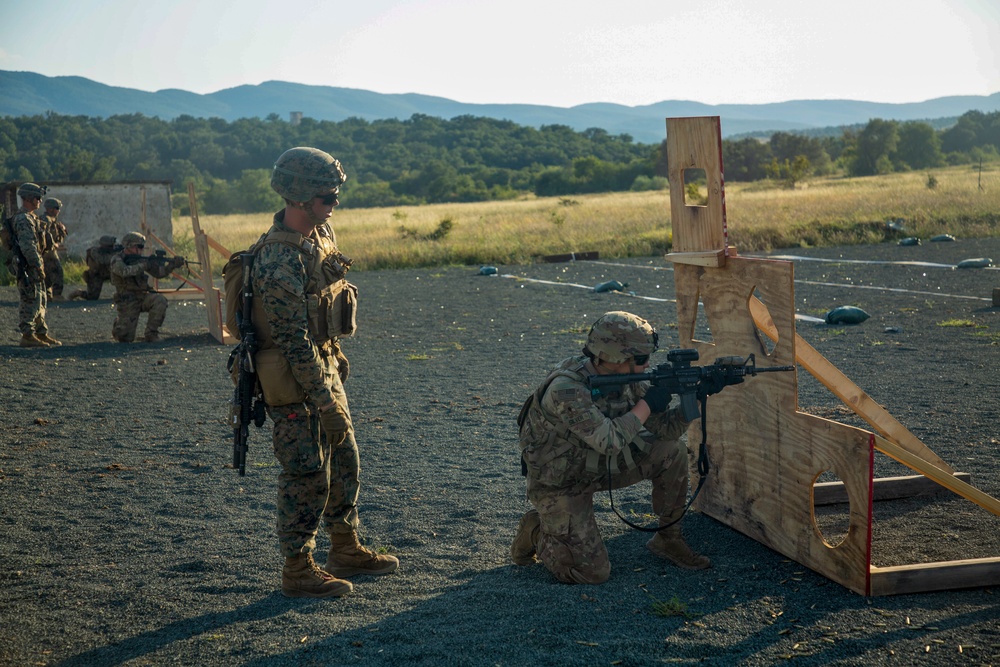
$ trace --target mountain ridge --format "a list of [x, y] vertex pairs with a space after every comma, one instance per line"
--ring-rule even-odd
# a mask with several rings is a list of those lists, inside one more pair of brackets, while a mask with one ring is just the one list
[[577, 131], [598, 127], [613, 135], [627, 134], [640, 143], [660, 143], [665, 137], [665, 117], [720, 115], [724, 137], [754, 133], [809, 130], [863, 124], [874, 118], [899, 121], [956, 118], [973, 109], [986, 113], [1000, 111], [1000, 94], [951, 96], [910, 103], [884, 103], [853, 100], [796, 100], [759, 104], [709, 104], [687, 100], [667, 100], [633, 107], [609, 102], [593, 102], [567, 107], [527, 104], [465, 103], [441, 97], [414, 93], [387, 94], [360, 89], [273, 81], [235, 86], [204, 95], [174, 88], [152, 92], [107, 85], [79, 76], [50, 77], [36, 73], [0, 70], [0, 116], [27, 116], [48, 113], [104, 117], [136, 113], [168, 120], [184, 115], [207, 118], [216, 117], [229, 121], [250, 117], [266, 118], [273, 113], [286, 120], [293, 111], [316, 120], [340, 121], [355, 117], [370, 121], [391, 118], [406, 120], [416, 113], [449, 119], [466, 114], [501, 119], [528, 126], [565, 125]]

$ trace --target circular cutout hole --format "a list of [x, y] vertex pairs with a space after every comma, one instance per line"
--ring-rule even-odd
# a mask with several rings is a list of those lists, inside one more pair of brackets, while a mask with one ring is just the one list
[[847, 538], [850, 526], [850, 504], [843, 481], [833, 471], [824, 471], [814, 478], [812, 498], [812, 520], [815, 529], [827, 547], [836, 548]]

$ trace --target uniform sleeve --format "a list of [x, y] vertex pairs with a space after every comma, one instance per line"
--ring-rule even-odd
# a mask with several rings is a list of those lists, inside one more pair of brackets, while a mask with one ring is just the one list
[[325, 366], [318, 349], [309, 335], [307, 306], [305, 294], [307, 276], [298, 251], [280, 243], [272, 243], [264, 246], [259, 252], [254, 264], [254, 290], [261, 300], [272, 338], [289, 363], [293, 375], [313, 403], [320, 406], [328, 404], [335, 399], [326, 378]]
[[672, 441], [677, 440], [685, 433], [690, 422], [684, 421], [681, 415], [681, 409], [679, 405], [669, 409], [665, 412], [651, 415], [644, 426], [661, 439]]
[[110, 271], [114, 274], [126, 278], [138, 276], [145, 272], [145, 267], [143, 262], [138, 262], [134, 264], [126, 264], [122, 255], [117, 255], [111, 260]]
[[15, 217], [13, 224], [13, 230], [16, 237], [17, 244], [28, 266], [36, 268], [42, 268], [42, 258], [39, 250], [35, 227], [28, 215], [21, 213]]
[[643, 427], [638, 418], [630, 412], [615, 418], [608, 418], [594, 402], [589, 389], [579, 381], [569, 378], [558, 378], [551, 383], [542, 400], [542, 409], [564, 423], [572, 433], [578, 437], [591, 448], [601, 454], [613, 454], [618, 452], [634, 439]]

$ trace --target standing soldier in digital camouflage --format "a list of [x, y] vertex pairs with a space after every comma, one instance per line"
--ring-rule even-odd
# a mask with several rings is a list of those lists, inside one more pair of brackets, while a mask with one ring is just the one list
[[[21, 185], [16, 192], [23, 202], [12, 222], [12, 245], [14, 249], [11, 254], [12, 272], [16, 277], [20, 300], [19, 313], [19, 330], [22, 335], [20, 347], [40, 347], [59, 346], [61, 342], [49, 336], [46, 321], [47, 296], [43, 255], [46, 244], [43, 223], [36, 213], [45, 194], [45, 188], [29, 182]], [[15, 263], [20, 264], [21, 269], [15, 268]]]
[[122, 246], [116, 246], [116, 237], [108, 235], [100, 237], [99, 244], [86, 249], [85, 261], [88, 268], [83, 273], [83, 277], [86, 284], [86, 289], [77, 289], [70, 293], [69, 299], [99, 300], [104, 283], [111, 279], [110, 267], [114, 256], [122, 250]]
[[534, 507], [521, 518], [510, 552], [516, 565], [529, 565], [539, 559], [561, 582], [599, 585], [608, 579], [612, 568], [594, 516], [593, 494], [607, 490], [611, 466], [611, 488], [623, 488], [647, 479], [652, 481], [652, 507], [662, 529], [646, 544], [652, 553], [688, 570], [710, 568], [710, 559], [691, 551], [683, 539], [678, 521], [683, 515], [688, 488], [688, 460], [686, 447], [678, 441], [686, 427], [678, 408], [668, 409], [671, 396], [665, 389], [645, 382], [630, 384], [618, 391], [593, 393], [586, 382], [590, 375], [645, 372], [658, 343], [658, 335], [646, 321], [630, 313], [618, 311], [605, 314], [592, 325], [582, 354], [559, 363], [536, 392], [521, 422], [520, 436], [528, 499]]
[[67, 236], [67, 228], [58, 218], [63, 203], [57, 198], [46, 198], [42, 206], [45, 210], [45, 215], [39, 216], [42, 223], [45, 242], [45, 249], [43, 253], [43, 262], [46, 281], [47, 295], [52, 301], [63, 301], [64, 273], [59, 254], [60, 247]]
[[110, 269], [111, 281], [116, 290], [114, 297], [117, 314], [112, 330], [112, 336], [116, 342], [129, 343], [134, 341], [140, 315], [144, 312], [148, 313], [144, 337], [144, 342], [156, 342], [160, 340], [159, 329], [164, 320], [168, 304], [165, 297], [153, 291], [148, 281], [147, 273], [158, 279], [167, 277], [173, 269], [184, 265], [183, 257], [174, 257], [166, 262], [155, 262], [141, 254], [145, 246], [145, 237], [137, 232], [129, 232], [122, 237], [123, 250], [112, 258]]
[[[278, 479], [277, 535], [284, 562], [281, 591], [288, 597], [339, 597], [353, 590], [351, 582], [338, 578], [361, 574], [382, 575], [397, 570], [398, 558], [376, 553], [361, 545], [358, 538], [359, 453], [343, 383], [349, 375], [348, 363], [340, 348], [340, 337], [353, 335], [357, 290], [344, 279], [351, 261], [339, 252], [329, 220], [346, 176], [338, 160], [317, 148], [297, 147], [283, 153], [272, 168], [271, 187], [285, 199], [285, 208], [274, 215], [272, 227], [251, 250], [257, 254], [252, 268], [253, 322], [259, 345], [256, 368], [273, 428], [273, 449], [282, 469]], [[315, 563], [312, 556], [321, 519], [332, 542], [324, 568]]]

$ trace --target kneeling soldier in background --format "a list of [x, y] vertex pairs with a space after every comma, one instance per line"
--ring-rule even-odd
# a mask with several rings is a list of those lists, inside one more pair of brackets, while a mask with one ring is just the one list
[[113, 258], [110, 267], [111, 281], [116, 290], [114, 301], [117, 311], [117, 316], [113, 325], [112, 336], [118, 342], [130, 343], [134, 340], [140, 314], [144, 312], [148, 313], [144, 337], [145, 342], [157, 342], [159, 338], [159, 328], [163, 323], [168, 305], [165, 297], [153, 291], [148, 281], [147, 273], [158, 279], [167, 277], [173, 269], [184, 265], [183, 257], [175, 257], [165, 262], [153, 262], [141, 255], [145, 245], [145, 236], [136, 232], [128, 232], [122, 239], [123, 250]]

